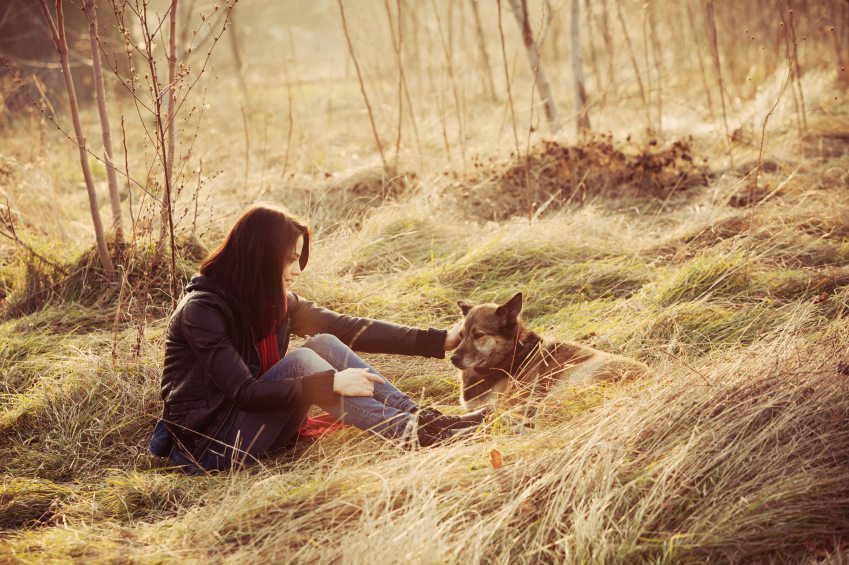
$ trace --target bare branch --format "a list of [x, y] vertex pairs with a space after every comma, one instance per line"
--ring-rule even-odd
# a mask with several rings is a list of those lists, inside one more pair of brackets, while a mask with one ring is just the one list
[[389, 171], [381, 142], [377, 130], [372, 109], [365, 90], [364, 82], [359, 64], [355, 55], [346, 20], [342, 0], [337, 0], [340, 11], [343, 29], [350, 55], [354, 63], [357, 74], [361, 92], [366, 105], [375, 141], [378, 148], [383, 165], [384, 171]]

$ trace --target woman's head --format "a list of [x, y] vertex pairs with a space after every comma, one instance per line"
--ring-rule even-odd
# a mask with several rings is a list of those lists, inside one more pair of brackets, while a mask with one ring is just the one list
[[285, 286], [293, 281], [308, 262], [311, 232], [305, 223], [277, 207], [266, 205], [257, 205], [244, 212], [236, 221], [224, 241], [200, 265], [200, 273], [210, 277], [238, 299], [258, 339], [272, 330], [274, 322], [285, 314]]

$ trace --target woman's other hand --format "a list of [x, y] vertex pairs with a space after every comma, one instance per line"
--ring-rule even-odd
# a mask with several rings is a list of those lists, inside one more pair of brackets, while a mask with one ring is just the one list
[[378, 375], [368, 372], [368, 370], [359, 368], [350, 368], [338, 372], [334, 375], [333, 386], [334, 392], [343, 396], [373, 396], [374, 387], [374, 383], [385, 383], [384, 379]]
[[452, 350], [459, 346], [461, 341], [460, 334], [464, 324], [464, 319], [460, 318], [448, 331], [445, 342], [445, 350], [447, 351]]

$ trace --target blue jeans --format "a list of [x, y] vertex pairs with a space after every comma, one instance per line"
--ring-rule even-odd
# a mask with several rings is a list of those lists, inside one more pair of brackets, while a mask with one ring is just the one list
[[[230, 426], [226, 426], [199, 464], [206, 469], [228, 469], [256, 459], [276, 450], [291, 446], [297, 439], [298, 431], [306, 419], [310, 405], [301, 405], [273, 411], [253, 412], [238, 410]], [[414, 428], [414, 417], [410, 412], [418, 408], [415, 402], [388, 382], [383, 384], [374, 383], [374, 397], [338, 397], [338, 402], [320, 406], [338, 420], [390, 440], [405, 442]], [[329, 370], [339, 371], [349, 368], [364, 368], [375, 374], [380, 374], [333, 335], [321, 334], [311, 338], [301, 347], [291, 351], [259, 378], [278, 380], [290, 379]]]

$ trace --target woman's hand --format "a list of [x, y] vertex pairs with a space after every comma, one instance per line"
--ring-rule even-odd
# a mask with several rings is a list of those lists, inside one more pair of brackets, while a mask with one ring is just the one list
[[464, 324], [464, 319], [460, 318], [448, 331], [445, 342], [445, 350], [447, 351], [452, 350], [459, 346], [461, 341], [460, 334]]
[[378, 375], [371, 373], [366, 369], [356, 368], [349, 368], [335, 373], [333, 381], [333, 391], [343, 396], [373, 396], [374, 383], [385, 383], [384, 379]]

